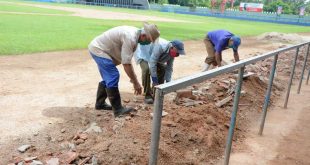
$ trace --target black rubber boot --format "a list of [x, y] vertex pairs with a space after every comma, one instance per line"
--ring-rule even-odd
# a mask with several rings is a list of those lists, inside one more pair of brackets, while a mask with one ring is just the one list
[[96, 110], [112, 110], [112, 106], [106, 103], [105, 101], [107, 97], [107, 93], [106, 90], [105, 85], [104, 85], [99, 82], [97, 91], [97, 95], [95, 107]]
[[154, 101], [153, 100], [152, 96], [145, 96], [144, 101], [145, 104], [153, 104]]
[[113, 112], [114, 110], [114, 115], [115, 117], [119, 117], [120, 116], [128, 113], [132, 111], [134, 109], [132, 108], [125, 108], [122, 106], [121, 99], [118, 87], [114, 87], [116, 88], [106, 88], [107, 94], [109, 99], [112, 106]]

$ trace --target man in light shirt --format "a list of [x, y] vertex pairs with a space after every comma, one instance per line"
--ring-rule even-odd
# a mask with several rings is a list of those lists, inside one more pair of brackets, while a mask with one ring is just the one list
[[[138, 44], [137, 50], [136, 51], [134, 55], [135, 57], [136, 63], [139, 64], [142, 72], [142, 77], [143, 95], [145, 96], [144, 103], [149, 104], [153, 104], [153, 99], [152, 94], [151, 83], [150, 72], [148, 64], [149, 61], [151, 56], [151, 45], [153, 44], [146, 45]], [[160, 37], [159, 39], [161, 39]]]
[[[126, 73], [130, 79], [130, 81], [133, 85], [135, 94], [142, 94], [142, 88], [137, 78], [132, 66], [131, 61], [134, 53], [137, 47], [138, 43], [143, 44], [149, 44], [154, 41], [158, 38], [160, 34], [158, 29], [156, 25], [152, 24], [144, 23], [144, 28], [140, 29], [130, 26], [121, 26], [115, 27], [109, 30], [98, 36], [92, 40], [88, 47], [91, 55], [97, 64], [102, 80], [98, 86], [96, 102], [95, 107], [98, 110], [114, 110], [114, 116], [117, 117], [128, 113], [134, 109], [130, 108], [126, 108], [122, 106], [120, 94], [118, 86], [119, 78], [120, 77], [118, 69], [116, 67], [117, 65], [122, 64]], [[108, 96], [111, 106], [106, 103], [105, 101]]]
[[[182, 42], [178, 40], [174, 40], [170, 42], [162, 38], [159, 38], [158, 42], [149, 45], [145, 45], [139, 44], [137, 49], [135, 53], [136, 62], [140, 65], [142, 72], [142, 84], [144, 89], [143, 93], [145, 96], [144, 102], [147, 104], [153, 104], [153, 91], [151, 87], [151, 73], [154, 72], [152, 77], [153, 81], [153, 85], [163, 84], [165, 81], [168, 82], [171, 80], [171, 76], [173, 69], [173, 65], [174, 57], [178, 57], [180, 53], [181, 54], [185, 54], [184, 50], [184, 46]], [[151, 64], [152, 70], [149, 68]], [[173, 53], [173, 56], [169, 55]]]

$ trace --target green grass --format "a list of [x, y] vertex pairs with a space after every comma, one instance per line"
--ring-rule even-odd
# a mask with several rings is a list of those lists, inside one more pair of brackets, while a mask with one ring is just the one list
[[[6, 55], [21, 54], [39, 52], [62, 50], [70, 50], [87, 48], [88, 43], [96, 36], [100, 34], [104, 31], [115, 26], [124, 25], [130, 25], [138, 27], [141, 27], [142, 23], [134, 21], [105, 20], [91, 19], [69, 16], [52, 16], [30, 15], [0, 14], [0, 55]], [[124, 9], [107, 8], [111, 11], [130, 11], [130, 13], [137, 13], [145, 15], [150, 15], [163, 16], [167, 14], [166, 18], [171, 18], [175, 17], [181, 20], [194, 21], [192, 22], [177, 23], [173, 22], [155, 22], [158, 26], [161, 32], [161, 37], [169, 40], [174, 39], [190, 40], [195, 39], [202, 39], [207, 31], [218, 29], [227, 29], [240, 36], [251, 36], [274, 31], [286, 33], [306, 32], [310, 32], [310, 28], [308, 27], [256, 22], [242, 21], [227, 19], [222, 19], [210, 17], [192, 16], [167, 13], [163, 13], [152, 11], [148, 11]], [[84, 7], [99, 8], [101, 7], [83, 6]], [[59, 6], [64, 4], [55, 4]]]
[[73, 17], [43, 16], [35, 16], [25, 15], [21, 17], [20, 15], [16, 15], [0, 14], [0, 54], [20, 54], [29, 53], [50, 51], [59, 50], [69, 50], [74, 49], [87, 48], [87, 45], [92, 38], [107, 29], [122, 23], [111, 21], [110, 22], [104, 21], [90, 20], [77, 17]]
[[34, 13], [51, 14], [71, 14], [71, 12], [62, 11], [58, 10], [48, 9], [41, 8], [28, 6], [18, 5], [12, 4], [0, 3], [0, 11], [5, 12], [19, 12]]

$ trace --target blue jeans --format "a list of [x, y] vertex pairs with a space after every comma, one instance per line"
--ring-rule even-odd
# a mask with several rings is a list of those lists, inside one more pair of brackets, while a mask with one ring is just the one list
[[112, 60], [100, 57], [97, 56], [90, 52], [91, 55], [97, 64], [100, 74], [102, 78], [101, 84], [106, 86], [106, 88], [109, 88], [118, 87], [118, 84], [120, 76], [119, 72]]

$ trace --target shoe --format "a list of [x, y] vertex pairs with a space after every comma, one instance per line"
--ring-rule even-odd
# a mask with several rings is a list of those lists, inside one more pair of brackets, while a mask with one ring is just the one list
[[105, 101], [107, 97], [106, 86], [100, 83], [99, 82], [97, 92], [97, 96], [95, 105], [95, 109], [98, 110], [112, 110], [112, 106], [106, 103]]
[[112, 106], [112, 110], [114, 111], [114, 115], [115, 117], [119, 117], [123, 115], [127, 114], [134, 110], [134, 109], [130, 107], [128, 108], [123, 107], [121, 103], [121, 99], [118, 87], [115, 87], [111, 88], [106, 88], [107, 94], [108, 97]]
[[145, 96], [144, 103], [147, 104], [153, 104], [154, 101], [152, 97], [150, 96]]

